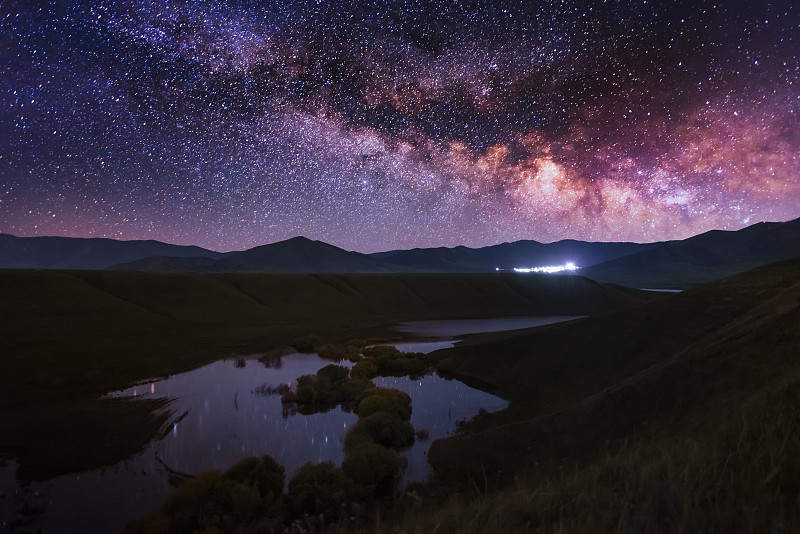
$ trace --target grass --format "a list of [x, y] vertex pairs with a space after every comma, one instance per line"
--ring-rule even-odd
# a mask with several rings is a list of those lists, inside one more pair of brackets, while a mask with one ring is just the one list
[[[479, 461], [480, 455], [496, 446], [505, 450], [505, 463], [510, 464], [529, 453], [527, 442], [536, 441], [534, 448], [551, 448], [551, 453], [588, 454], [609, 437], [622, 436], [643, 423], [714, 413], [715, 407], [742, 401], [756, 386], [774, 381], [797, 366], [795, 359], [800, 344], [800, 333], [795, 325], [800, 324], [800, 269], [797, 262], [788, 262], [717, 282], [662, 300], [612, 314], [523, 332], [476, 336], [456, 347], [430, 355], [433, 359], [448, 360], [457, 377], [480, 382], [513, 402], [509, 409], [483, 418], [471, 428], [474, 434], [432, 446], [431, 459], [436, 465], [440, 458], [459, 457], [454, 464], [480, 473], [486, 462]], [[569, 429], [589, 424], [592, 419], [603, 422], [571, 436], [567, 431], [552, 433], [552, 427]], [[552, 434], [564, 437], [560, 440], [541, 437]], [[464, 456], [474, 448], [474, 460]], [[481, 430], [497, 429], [483, 435]]]
[[90, 398], [85, 399], [72, 399], [67, 402], [38, 405], [26, 405], [4, 409], [2, 416], [3, 430], [0, 434], [0, 449], [8, 456], [16, 459], [19, 464], [17, 478], [21, 480], [41, 480], [60, 474], [84, 470], [113, 463], [142, 449], [163, 427], [169, 418], [165, 400], [130, 400], [115, 398], [99, 400]]
[[399, 514], [383, 525], [382, 532], [433, 533], [537, 532], [548, 533], [628, 532], [633, 533], [758, 532], [794, 532], [800, 522], [800, 431], [796, 423], [800, 415], [800, 380], [768, 393], [737, 416], [707, 429], [701, 436], [693, 438], [658, 438], [632, 436], [619, 450], [604, 453], [586, 466], [562, 465], [556, 470], [531, 470], [519, 474], [514, 484], [495, 491], [478, 491], [460, 494], [434, 507], [414, 506], [409, 499]]
[[[510, 408], [497, 414], [486, 414], [466, 426], [466, 434], [433, 443], [429, 456], [439, 479], [434, 483], [417, 489], [424, 499], [407, 499], [400, 512], [384, 520], [384, 532], [796, 532], [800, 524], [800, 359], [800, 260], [770, 266], [616, 314], [528, 331], [472, 337], [464, 346], [433, 355], [456, 366], [455, 374], [479, 379], [512, 400]], [[561, 351], [556, 355], [547, 351], [561, 342]]]
[[547, 277], [508, 275], [274, 275], [175, 274], [91, 271], [7, 271], [0, 271], [0, 383], [0, 454], [20, 461], [20, 477], [42, 479], [58, 474], [105, 465], [126, 456], [141, 447], [162, 420], [152, 415], [155, 405], [144, 403], [129, 404], [97, 400], [102, 395], [145, 379], [188, 370], [226, 356], [270, 349], [311, 333], [334, 342], [388, 332], [387, 325], [405, 320], [543, 314], [590, 314], [630, 306], [652, 296], [613, 286], [601, 285], [579, 277]]

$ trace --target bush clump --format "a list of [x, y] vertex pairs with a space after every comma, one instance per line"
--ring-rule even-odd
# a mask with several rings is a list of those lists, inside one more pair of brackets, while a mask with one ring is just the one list
[[290, 343], [290, 347], [291, 346], [300, 353], [312, 353], [316, 351], [317, 346], [321, 344], [321, 340], [318, 336], [314, 335], [308, 335], [301, 337], [297, 338]]
[[370, 441], [388, 447], [403, 447], [411, 445], [414, 441], [414, 429], [412, 425], [395, 414], [384, 412], [377, 412], [365, 417], [361, 417], [348, 433], [345, 439], [345, 451], [352, 451], [362, 443]]
[[316, 346], [316, 352], [320, 358], [333, 360], [338, 362], [348, 357], [348, 353], [347, 349], [344, 345], [327, 343], [329, 344], [323, 344]]
[[401, 419], [405, 421], [410, 420], [412, 409], [412, 404], [411, 397], [406, 393], [395, 389], [377, 387], [363, 392], [359, 401], [355, 412], [361, 417], [367, 417], [378, 412], [385, 412], [396, 415]]
[[358, 339], [348, 341], [345, 346], [347, 357], [351, 362], [355, 363], [363, 357], [362, 355], [363, 347], [367, 345], [367, 342], [363, 340], [356, 340]]
[[351, 376], [370, 379], [378, 375], [378, 366], [373, 360], [363, 359], [356, 362], [351, 371]]
[[308, 463], [300, 467], [289, 482], [288, 487], [288, 501], [291, 512], [295, 517], [301, 517], [305, 514], [317, 516], [321, 514], [329, 518], [338, 518], [341, 508], [353, 497], [355, 488], [352, 481], [345, 474], [342, 469], [329, 461], [316, 464]]
[[349, 369], [334, 365], [328, 365], [319, 370], [315, 375], [304, 375], [298, 378], [295, 390], [286, 392], [282, 395], [282, 402], [286, 404], [295, 403], [301, 413], [312, 413], [328, 409], [340, 404], [351, 405], [356, 402], [365, 390], [374, 387], [368, 379], [359, 377], [351, 379]]
[[233, 480], [247, 484], [255, 488], [262, 498], [274, 499], [282, 495], [285, 481], [285, 469], [270, 456], [266, 455], [259, 457], [249, 457], [241, 460], [224, 473], [224, 477]]
[[406, 464], [405, 459], [389, 448], [370, 442], [364, 442], [355, 447], [345, 458], [342, 464], [342, 471], [360, 487], [361, 492], [366, 496], [379, 496], [391, 494], [394, 489], [396, 480]]
[[[218, 471], [207, 471], [183, 482], [179, 488], [169, 496], [160, 509], [149, 517], [132, 522], [125, 531], [130, 534], [146, 534], [208, 532], [233, 532], [250, 533], [275, 531], [284, 521], [282, 497], [283, 469], [269, 457], [250, 459], [241, 462], [223, 475]], [[251, 475], [247, 473], [247, 465], [256, 467], [256, 472]], [[275, 487], [280, 479], [280, 488]]]
[[364, 358], [375, 363], [377, 374], [383, 376], [421, 376], [429, 372], [430, 368], [427, 355], [420, 353], [403, 353], [393, 346], [383, 345], [379, 345], [363, 349]]
[[350, 374], [348, 369], [344, 367], [330, 364], [318, 370], [316, 375], [320, 377], [326, 377], [330, 379], [331, 383], [335, 384], [348, 379]]

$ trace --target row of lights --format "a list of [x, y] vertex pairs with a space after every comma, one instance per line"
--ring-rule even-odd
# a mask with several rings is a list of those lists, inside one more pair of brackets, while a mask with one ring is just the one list
[[[573, 262], [568, 262], [563, 265], [532, 267], [528, 268], [518, 267], [513, 268], [513, 271], [519, 273], [558, 273], [568, 271], [575, 271], [580, 268]], [[497, 266], [496, 271], [501, 271], [505, 269], [498, 268]]]

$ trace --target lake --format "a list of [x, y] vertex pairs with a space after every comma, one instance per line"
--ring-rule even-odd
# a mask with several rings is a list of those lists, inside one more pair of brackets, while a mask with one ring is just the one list
[[404, 322], [394, 328], [398, 331], [418, 337], [453, 337], [471, 334], [494, 332], [527, 328], [546, 325], [580, 318], [585, 316], [528, 316], [526, 317], [508, 317], [461, 320], [436, 320]]
[[[122, 530], [130, 519], [144, 515], [157, 508], [169, 492], [168, 475], [170, 470], [191, 475], [208, 468], [226, 469], [242, 456], [270, 454], [286, 468], [287, 481], [296, 469], [306, 462], [332, 461], [338, 464], [343, 460], [343, 442], [348, 429], [357, 421], [357, 415], [338, 407], [325, 413], [306, 415], [285, 413], [279, 396], [267, 394], [268, 388], [285, 383], [292, 384], [301, 375], [313, 373], [330, 362], [312, 354], [295, 353], [284, 356], [266, 366], [255, 357], [223, 359], [188, 372], [144, 383], [111, 395], [140, 398], [171, 398], [174, 418], [164, 436], [151, 442], [140, 454], [111, 466], [22, 486], [15, 484], [13, 463], [0, 469], [0, 488], [5, 496], [0, 503], [0, 513], [17, 514], [23, 505], [44, 510], [32, 523], [46, 534], [96, 531], [113, 532]], [[431, 441], [452, 434], [458, 421], [471, 418], [482, 408], [490, 412], [505, 408], [508, 404], [503, 399], [458, 382], [431, 375], [414, 380], [404, 377], [379, 377], [373, 380], [379, 386], [399, 389], [411, 395], [413, 409], [411, 422], [416, 430], [428, 430], [429, 437], [404, 450], [409, 464], [403, 475], [403, 484], [424, 480], [430, 473], [427, 454]], [[575, 317], [529, 317], [462, 321], [428, 321], [405, 323], [396, 327], [399, 331], [423, 338], [446, 338], [464, 334], [522, 328], [567, 320]], [[428, 339], [398, 343], [398, 349], [409, 352], [428, 352], [452, 346], [455, 339]]]

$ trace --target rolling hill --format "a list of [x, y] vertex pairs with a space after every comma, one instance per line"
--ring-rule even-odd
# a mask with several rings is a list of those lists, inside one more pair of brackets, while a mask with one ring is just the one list
[[420, 504], [408, 506], [399, 524], [389, 523], [381, 532], [588, 532], [794, 532], [800, 524], [796, 503], [800, 497], [800, 435], [797, 431], [800, 403], [800, 259], [765, 266], [630, 309], [603, 316], [530, 330], [475, 336], [452, 349], [433, 354], [461, 379], [478, 383], [512, 400], [508, 410], [482, 415], [464, 425], [464, 434], [434, 442], [428, 456], [438, 475]]
[[397, 272], [390, 267], [366, 255], [341, 249], [332, 245], [300, 236], [272, 244], [256, 247], [240, 252], [233, 252], [222, 255], [218, 259], [196, 258], [147, 258], [131, 263], [115, 265], [111, 269], [122, 270], [166, 272], [209, 272], [232, 273], [364, 273]]
[[685, 288], [741, 272], [776, 261], [800, 257], [800, 218], [791, 221], [779, 223], [762, 222], [736, 231], [713, 230], [681, 241], [666, 242], [649, 249], [587, 268], [580, 273], [595, 280], [645, 288]]
[[438, 359], [450, 358], [457, 377], [480, 383], [512, 401], [512, 409], [487, 417], [482, 431], [435, 443], [429, 458], [441, 471], [467, 469], [483, 478], [491, 467], [493, 473], [510, 472], [511, 465], [547, 460], [592, 458], [609, 442], [638, 432], [646, 425], [648, 433], [657, 431], [669, 436], [693, 432], [723, 421], [756, 397], [782, 385], [785, 380], [800, 378], [800, 328], [800, 259], [770, 265], [622, 311], [563, 324], [523, 331], [475, 336], [455, 348], [435, 353]]
[[474, 249], [462, 246], [451, 248], [444, 247], [393, 251], [368, 254], [347, 251], [320, 241], [311, 240], [304, 237], [295, 238], [238, 252], [227, 253], [214, 260], [203, 258], [146, 258], [124, 264], [114, 265], [112, 269], [163, 272], [253, 272], [276, 273], [377, 273], [387, 272], [448, 273], [482, 273], [495, 272], [496, 268], [510, 269], [516, 266], [532, 266], [564, 263], [572, 260], [581, 265], [590, 265], [651, 248], [656, 244], [612, 243], [593, 243], [568, 240], [545, 244], [534, 241], [521, 241]]
[[474, 249], [466, 247], [417, 249], [389, 251], [371, 254], [371, 256], [393, 266], [424, 272], [492, 272], [497, 268], [509, 270], [515, 267], [529, 267], [547, 265], [562, 265], [569, 261], [575, 262], [579, 266], [584, 267], [608, 261], [652, 248], [659, 244], [585, 242], [573, 240], [566, 240], [550, 243], [544, 243], [528, 240], [517, 241]]
[[154, 241], [127, 241], [50, 237], [20, 238], [0, 233], [0, 268], [69, 269], [105, 269], [158, 272], [233, 273], [485, 273], [514, 268], [564, 264], [570, 260], [582, 268], [579, 274], [595, 280], [641, 288], [686, 288], [773, 262], [800, 256], [800, 219], [781, 223], [759, 223], [737, 231], [711, 231], [683, 240], [644, 244], [630, 243], [605, 243], [565, 240], [547, 244], [526, 240], [472, 249], [464, 246], [390, 251], [369, 254], [347, 251], [324, 242], [298, 237], [237, 252], [219, 253], [200, 248], [171, 245]]
[[202, 258], [211, 259], [221, 257], [220, 253], [193, 246], [172, 245], [153, 240], [133, 241], [124, 241], [102, 238], [35, 237], [23, 238], [7, 234], [0, 234], [0, 269], [66, 269], [95, 270], [104, 269], [116, 264], [131, 262], [155, 256], [165, 256], [179, 258]]

